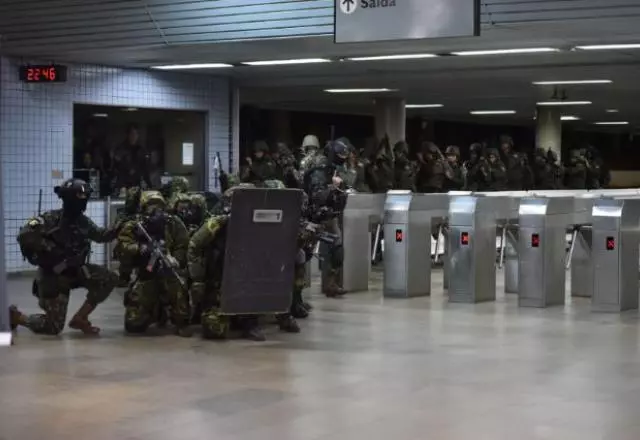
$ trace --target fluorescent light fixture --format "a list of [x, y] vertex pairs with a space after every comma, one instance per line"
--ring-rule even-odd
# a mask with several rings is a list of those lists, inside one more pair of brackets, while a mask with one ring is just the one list
[[106, 113], [95, 113], [91, 116], [98, 118], [107, 118], [108, 116], [108, 114]]
[[576, 116], [572, 116], [569, 115], [565, 116], [561, 116], [561, 121], [575, 121], [580, 120], [580, 118]]
[[606, 113], [617, 113], [620, 111], [617, 109], [606, 109], [606, 111], [605, 109]]
[[355, 57], [347, 58], [347, 60], [352, 61], [371, 61], [394, 60], [404, 60], [419, 59], [434, 58], [438, 55], [425, 53], [423, 54], [401, 54], [397, 55], [377, 56], [359, 57]]
[[256, 61], [244, 62], [240, 63], [244, 65], [255, 66], [271, 66], [286, 65], [307, 64], [324, 63], [328, 63], [332, 60], [321, 58], [308, 58], [306, 59], [300, 59], [278, 60]]
[[538, 102], [537, 105], [540, 106], [568, 106], [589, 105], [593, 103], [590, 101], [544, 101], [542, 102]]
[[124, 108], [123, 111], [128, 112], [134, 112], [138, 111], [138, 108], [130, 107], [126, 108]]
[[570, 85], [603, 84], [609, 84], [613, 82], [610, 80], [568, 80], [566, 81], [537, 81], [532, 83], [535, 85]]
[[406, 103], [405, 108], [410, 109], [414, 109], [433, 108], [439, 108], [443, 107], [443, 104], [407, 104]]
[[474, 110], [476, 111], [471, 111], [470, 114], [475, 115], [505, 115], [514, 114], [517, 112], [513, 110]]
[[166, 70], [178, 70], [201, 69], [210, 69], [219, 68], [234, 67], [230, 64], [222, 63], [203, 63], [199, 64], [192, 64], [172, 65], [168, 65], [152, 66], [151, 69]]
[[584, 50], [613, 50], [636, 49], [640, 49], [640, 43], [634, 43], [630, 44], [616, 44], [594, 45], [576, 46], [575, 49]]
[[612, 126], [629, 125], [629, 122], [627, 121], [605, 121], [601, 122], [595, 122], [594, 125], [608, 126]]
[[560, 50], [555, 48], [542, 47], [540, 48], [522, 48], [512, 49], [490, 50], [465, 51], [457, 52], [452, 52], [453, 55], [460, 56], [468, 56], [491, 55], [497, 55], [520, 54], [547, 53], [552, 52], [557, 52]]
[[325, 89], [324, 91], [328, 93], [369, 93], [388, 92], [392, 92], [398, 89], [380, 88], [354, 88], [352, 89]]

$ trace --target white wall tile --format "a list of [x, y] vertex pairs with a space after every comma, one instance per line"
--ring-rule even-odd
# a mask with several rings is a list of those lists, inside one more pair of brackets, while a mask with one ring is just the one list
[[[21, 225], [36, 212], [39, 190], [43, 190], [43, 211], [60, 206], [52, 188], [62, 180], [52, 178], [52, 170], [62, 170], [66, 179], [72, 176], [73, 103], [186, 110], [206, 111], [208, 115], [205, 151], [207, 155], [207, 163], [211, 163], [216, 153], [220, 153], [224, 169], [229, 170], [232, 161], [230, 134], [229, 79], [197, 75], [85, 65], [69, 66], [68, 82], [56, 84], [28, 84], [20, 82], [18, 76], [19, 60], [0, 58], [0, 174], [2, 179], [5, 226], [4, 233], [7, 271], [14, 272], [33, 268], [21, 256], [15, 238]], [[104, 207], [92, 202], [88, 214], [100, 225], [104, 225]], [[93, 247], [92, 262], [104, 262], [104, 247], [97, 245]], [[208, 168], [206, 172], [209, 189], [215, 190], [218, 185]]]

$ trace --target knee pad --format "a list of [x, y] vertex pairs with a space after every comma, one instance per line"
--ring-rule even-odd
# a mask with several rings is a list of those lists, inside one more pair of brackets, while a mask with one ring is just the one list
[[202, 332], [204, 339], [225, 339], [229, 328], [229, 323], [227, 318], [218, 314], [217, 312], [203, 313], [201, 320]]
[[143, 333], [147, 330], [148, 326], [148, 323], [140, 321], [133, 320], [129, 321], [130, 320], [125, 320], [125, 329], [127, 333], [135, 334], [139, 334]]

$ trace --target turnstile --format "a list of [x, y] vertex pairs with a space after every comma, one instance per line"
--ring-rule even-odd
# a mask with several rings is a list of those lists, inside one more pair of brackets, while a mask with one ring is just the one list
[[343, 247], [344, 251], [343, 268], [343, 289], [349, 292], [368, 290], [368, 284], [371, 270], [372, 236], [376, 227], [382, 223], [386, 194], [376, 194], [354, 193], [348, 195], [346, 206], [343, 215]]
[[591, 280], [593, 289], [592, 304], [593, 310], [599, 312], [617, 312], [638, 308], [638, 294], [639, 290], [638, 271], [640, 236], [640, 200], [636, 199], [627, 200], [603, 198], [594, 200], [592, 215], [592, 259], [593, 267]]
[[450, 268], [449, 283], [449, 302], [455, 302], [472, 303], [495, 300], [496, 294], [496, 238], [497, 216], [500, 203], [505, 203], [502, 198], [476, 195], [466, 196], [451, 196], [449, 203], [449, 216], [448, 254]]
[[387, 297], [405, 297], [425, 296], [431, 294], [431, 236], [433, 219], [446, 217], [448, 198], [447, 194], [413, 194], [409, 191], [388, 191], [384, 207], [384, 225], [383, 229], [385, 238], [384, 255], [384, 272], [383, 295]]
[[566, 244], [566, 227], [573, 222], [573, 206], [572, 199], [563, 197], [553, 198], [534, 198], [521, 198], [519, 213], [519, 284], [518, 293], [519, 305], [525, 307], [545, 307], [553, 305], [562, 305], [565, 301], [565, 287], [566, 271], [565, 266]]

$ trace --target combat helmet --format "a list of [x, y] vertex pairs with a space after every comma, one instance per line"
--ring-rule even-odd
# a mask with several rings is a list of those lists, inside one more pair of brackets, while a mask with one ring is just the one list
[[256, 188], [256, 185], [251, 183], [241, 183], [228, 189], [224, 192], [215, 208], [214, 206], [213, 213], [215, 215], [226, 215], [230, 214], [231, 210], [232, 198], [234, 192], [240, 189]]
[[127, 189], [125, 194], [124, 207], [125, 212], [129, 214], [134, 214], [138, 212], [140, 208], [140, 201], [142, 192], [140, 187], [135, 186]]
[[171, 180], [170, 187], [170, 191], [172, 195], [181, 193], [185, 193], [189, 191], [189, 182], [187, 178], [182, 176], [176, 176]]
[[459, 157], [460, 155], [460, 151], [459, 147], [452, 145], [451, 145], [447, 147], [445, 151], [445, 155], [450, 156], [450, 155]]
[[145, 214], [149, 214], [152, 208], [159, 208], [163, 209], [166, 208], [166, 202], [164, 198], [160, 192], [155, 190], [150, 190], [141, 192], [140, 201], [140, 208], [141, 212]]

